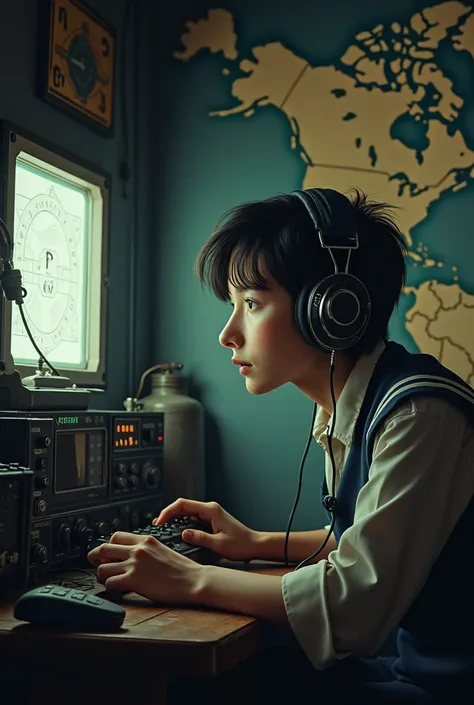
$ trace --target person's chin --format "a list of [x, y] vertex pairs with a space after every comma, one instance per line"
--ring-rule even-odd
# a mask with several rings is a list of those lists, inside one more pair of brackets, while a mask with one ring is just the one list
[[261, 381], [247, 377], [245, 381], [246, 383], [246, 388], [249, 393], [253, 395], [262, 395], [272, 391], [283, 385], [280, 383], [276, 383], [269, 380]]

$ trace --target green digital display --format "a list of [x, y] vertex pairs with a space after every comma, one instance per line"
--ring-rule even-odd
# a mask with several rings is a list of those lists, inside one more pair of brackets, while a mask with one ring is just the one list
[[56, 424], [59, 425], [71, 425], [78, 424], [79, 422], [79, 417], [77, 416], [62, 416], [56, 418]]

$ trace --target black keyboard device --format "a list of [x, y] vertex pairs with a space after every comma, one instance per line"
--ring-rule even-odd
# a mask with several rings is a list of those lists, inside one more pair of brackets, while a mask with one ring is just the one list
[[120, 628], [125, 618], [125, 609], [113, 602], [74, 588], [68, 588], [56, 585], [47, 585], [30, 590], [19, 597], [14, 608], [14, 615], [16, 619], [47, 627], [60, 627], [67, 631], [107, 631]]
[[[177, 517], [159, 526], [150, 525], [130, 531], [129, 533], [145, 536], [149, 535], [154, 537], [160, 542], [179, 553], [183, 554], [199, 562], [209, 562], [209, 560], [217, 560], [218, 557], [210, 551], [198, 546], [191, 545], [182, 539], [182, 532], [186, 529], [202, 530], [208, 533], [212, 533], [212, 529], [210, 525], [187, 517]], [[89, 547], [89, 551], [97, 546], [110, 541], [111, 535], [100, 537], [93, 539]]]

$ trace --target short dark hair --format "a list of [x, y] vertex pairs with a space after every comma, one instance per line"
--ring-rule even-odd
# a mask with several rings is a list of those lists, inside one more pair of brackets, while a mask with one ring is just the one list
[[[199, 252], [196, 264], [196, 272], [203, 284], [208, 284], [220, 301], [229, 300], [228, 282], [239, 289], [267, 289], [269, 277], [287, 290], [294, 300], [305, 285], [318, 281], [334, 272], [334, 266], [329, 253], [324, 251], [320, 244], [312, 221], [303, 203], [295, 195], [280, 195], [265, 200], [241, 204], [224, 214], [210, 237]], [[355, 212], [359, 238], [359, 249], [351, 253], [349, 272], [359, 278], [367, 287], [372, 303], [371, 317], [367, 329], [360, 341], [346, 352], [353, 357], [371, 351], [380, 339], [387, 340], [389, 321], [398, 301], [406, 280], [406, 243], [391, 214], [389, 204], [370, 200], [366, 194], [356, 189], [348, 195]]]

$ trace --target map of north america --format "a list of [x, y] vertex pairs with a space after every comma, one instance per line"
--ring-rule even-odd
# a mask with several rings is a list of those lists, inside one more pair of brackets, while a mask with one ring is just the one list
[[[291, 147], [306, 165], [303, 181], [294, 188], [328, 187], [347, 193], [356, 187], [377, 199], [396, 206], [396, 218], [408, 244], [410, 264], [424, 273], [417, 285], [407, 285], [403, 295], [412, 297], [413, 304], [405, 313], [405, 326], [420, 351], [432, 354], [474, 386], [474, 296], [466, 291], [459, 280], [456, 266], [451, 267], [447, 282], [445, 260], [430, 256], [429, 248], [414, 235], [415, 228], [427, 219], [429, 210], [440, 198], [466, 189], [474, 180], [474, 155], [457, 123], [465, 98], [456, 91], [452, 80], [440, 68], [437, 58], [440, 49], [447, 41], [455, 52], [464, 52], [474, 61], [474, 13], [471, 6], [454, 0], [433, 5], [415, 13], [405, 25], [397, 21], [370, 27], [356, 35], [339, 60], [332, 65], [316, 66], [278, 40], [252, 47], [252, 58], [240, 58], [233, 14], [223, 9], [210, 9], [202, 19], [187, 22], [175, 59], [184, 62], [191, 60], [198, 52], [206, 50], [222, 62], [222, 73], [229, 78], [229, 89], [235, 104], [230, 108], [211, 111], [210, 118], [223, 118], [238, 114], [250, 119], [260, 110], [272, 106], [281, 111], [291, 126]], [[452, 239], [456, 234], [449, 232], [445, 238]]]

